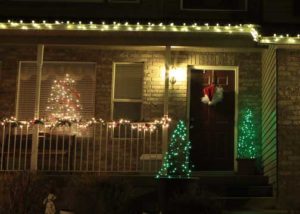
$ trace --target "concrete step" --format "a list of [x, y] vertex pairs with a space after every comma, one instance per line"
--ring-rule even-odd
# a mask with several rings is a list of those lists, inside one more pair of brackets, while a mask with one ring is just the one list
[[224, 191], [227, 195], [228, 196], [234, 196], [239, 197], [237, 196], [252, 197], [270, 197], [273, 195], [273, 191], [272, 186], [268, 185], [262, 186], [240, 186], [236, 185], [238, 186], [233, 186], [227, 187], [226, 191]]
[[220, 197], [216, 200], [219, 200], [223, 204], [227, 211], [228, 210], [236, 211], [245, 210], [276, 210], [277, 208], [277, 201], [275, 197]]
[[224, 176], [202, 176], [198, 177], [198, 182], [199, 184], [212, 185], [233, 185], [246, 186], [253, 185], [251, 186], [260, 185], [268, 185], [268, 179], [266, 176], [258, 175], [226, 175]]

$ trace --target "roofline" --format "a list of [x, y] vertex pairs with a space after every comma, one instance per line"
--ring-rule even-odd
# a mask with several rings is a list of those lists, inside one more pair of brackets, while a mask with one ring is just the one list
[[250, 36], [255, 43], [260, 44], [278, 44], [280, 45], [285, 44], [294, 45], [292, 44], [300, 45], [300, 33], [296, 36], [290, 36], [289, 34], [283, 35], [265, 36], [259, 33], [260, 26], [252, 24], [226, 25], [210, 25], [207, 23], [203, 25], [196, 24], [188, 25], [184, 23], [181, 25], [175, 25], [174, 23], [166, 24], [162, 23], [156, 24], [155, 23], [141, 24], [138, 21], [135, 25], [127, 22], [123, 23], [118, 22], [108, 23], [103, 22], [99, 23], [90, 22], [86, 23], [79, 22], [77, 23], [68, 21], [64, 22], [59, 21], [51, 22], [41, 21], [43, 22], [36, 22], [34, 21], [25, 23], [21, 20], [17, 22], [8, 20], [7, 22], [0, 22], [0, 36], [11, 34], [16, 36], [21, 35], [25, 32], [28, 32], [24, 34], [34, 33], [36, 35], [44, 35], [48, 32], [54, 32], [58, 33], [69, 32], [66, 34], [73, 33], [84, 32], [97, 33], [97, 35], [108, 33], [114, 34], [118, 32], [121, 33], [141, 33], [145, 34], [150, 33], [168, 33], [184, 35], [187, 34], [197, 34], [197, 35], [210, 33], [211, 34], [246, 36]]

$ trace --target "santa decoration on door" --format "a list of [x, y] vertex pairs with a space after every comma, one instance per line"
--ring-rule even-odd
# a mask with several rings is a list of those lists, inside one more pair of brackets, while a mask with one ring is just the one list
[[201, 99], [204, 104], [213, 105], [215, 105], [223, 100], [223, 95], [224, 89], [220, 86], [216, 86], [213, 84], [211, 84], [203, 89], [204, 97], [203, 95], [202, 99]]

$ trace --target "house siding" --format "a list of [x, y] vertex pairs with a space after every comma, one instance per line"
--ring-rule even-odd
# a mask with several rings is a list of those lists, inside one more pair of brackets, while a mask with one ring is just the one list
[[300, 98], [299, 94], [300, 90], [299, 84], [300, 74], [300, 50], [279, 49], [278, 52], [278, 192], [280, 200], [286, 206], [290, 208], [299, 208], [300, 186], [300, 119], [299, 112]]
[[262, 165], [264, 170], [264, 174], [268, 176], [270, 184], [272, 184], [274, 193], [276, 194], [277, 188], [277, 110], [276, 106], [277, 98], [277, 70], [276, 61], [277, 63], [276, 55], [277, 57], [276, 50], [272, 45], [271, 47], [263, 52], [262, 59]]

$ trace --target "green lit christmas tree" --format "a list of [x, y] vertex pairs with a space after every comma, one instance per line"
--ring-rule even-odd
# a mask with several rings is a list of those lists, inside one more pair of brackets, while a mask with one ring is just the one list
[[171, 136], [171, 141], [169, 145], [168, 152], [167, 151], [164, 157], [163, 162], [163, 163], [161, 168], [156, 176], [156, 178], [166, 177], [169, 178], [189, 178], [191, 174], [190, 163], [190, 154], [191, 144], [187, 137], [187, 129], [183, 121], [180, 120], [177, 125]]
[[254, 159], [258, 157], [259, 153], [259, 149], [257, 141], [257, 135], [253, 121], [254, 117], [253, 113], [250, 109], [246, 109], [243, 113], [241, 125], [239, 130], [238, 147], [238, 158], [243, 159]]

